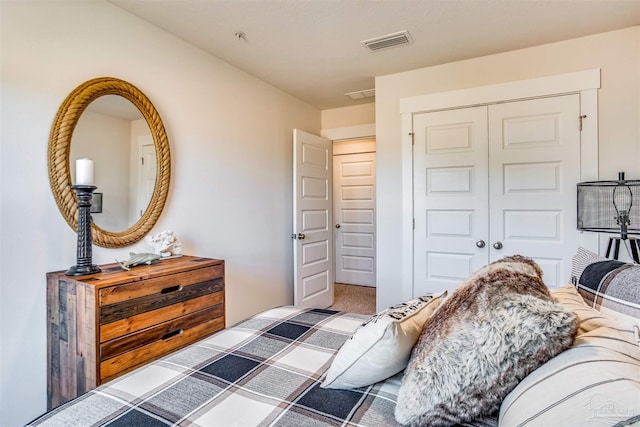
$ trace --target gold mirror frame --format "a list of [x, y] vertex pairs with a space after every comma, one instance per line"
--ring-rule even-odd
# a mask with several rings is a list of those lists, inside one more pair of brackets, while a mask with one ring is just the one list
[[156, 152], [157, 172], [154, 190], [148, 207], [140, 219], [128, 229], [120, 232], [112, 232], [101, 228], [92, 222], [92, 238], [94, 244], [107, 248], [119, 248], [131, 245], [141, 240], [156, 223], [164, 207], [168, 193], [170, 177], [170, 155], [168, 139], [161, 119], [152, 103], [138, 88], [125, 81], [109, 77], [103, 77], [90, 80], [80, 85], [69, 94], [60, 107], [54, 120], [49, 138], [48, 153], [48, 168], [50, 185], [59, 210], [71, 228], [77, 232], [77, 201], [75, 193], [72, 189], [69, 158], [72, 135], [80, 116], [92, 101], [104, 95], [119, 95], [133, 103], [143, 115], [151, 131]]

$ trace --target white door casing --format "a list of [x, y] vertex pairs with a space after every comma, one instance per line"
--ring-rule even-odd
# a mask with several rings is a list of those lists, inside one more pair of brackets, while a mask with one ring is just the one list
[[294, 145], [293, 152], [293, 201], [294, 275], [294, 304], [298, 306], [326, 308], [333, 303], [334, 293], [333, 255], [332, 206], [332, 142], [325, 138], [294, 129], [293, 138]]
[[355, 154], [333, 155], [333, 164], [335, 255], [335, 281], [340, 283], [369, 286], [375, 286], [375, 153], [357, 153]]
[[488, 143], [486, 106], [420, 114], [414, 117], [413, 131], [414, 135], [414, 296], [440, 290], [453, 290], [474, 271], [486, 264], [487, 256], [486, 248], [477, 247], [475, 242], [488, 237]]
[[414, 116], [414, 216], [416, 220], [414, 235], [414, 295], [446, 289], [452, 290], [471, 273], [483, 265], [507, 255], [520, 254], [534, 258], [544, 271], [546, 284], [552, 288], [562, 285], [569, 275], [571, 258], [579, 243], [579, 233], [575, 228], [575, 184], [580, 180], [580, 133], [579, 126], [580, 104], [579, 94], [420, 114]]

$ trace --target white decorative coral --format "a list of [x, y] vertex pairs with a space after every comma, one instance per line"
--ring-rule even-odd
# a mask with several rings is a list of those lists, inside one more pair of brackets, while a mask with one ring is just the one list
[[152, 236], [147, 236], [146, 240], [154, 249], [154, 253], [158, 254], [162, 257], [165, 257], [181, 255], [182, 250], [181, 243], [171, 230], [167, 230]]

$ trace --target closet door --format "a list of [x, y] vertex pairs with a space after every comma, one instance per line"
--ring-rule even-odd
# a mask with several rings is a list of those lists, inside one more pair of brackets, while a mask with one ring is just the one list
[[544, 282], [551, 288], [564, 285], [570, 276], [571, 258], [578, 244], [579, 234], [576, 228], [576, 183], [580, 181], [580, 131], [579, 127], [580, 105], [579, 94], [499, 104], [489, 106], [489, 130], [490, 234], [490, 262], [510, 254], [521, 254], [534, 258], [544, 271]]
[[414, 116], [414, 259], [414, 295], [454, 289], [474, 271], [486, 264], [488, 257], [488, 163], [487, 106], [418, 114]]

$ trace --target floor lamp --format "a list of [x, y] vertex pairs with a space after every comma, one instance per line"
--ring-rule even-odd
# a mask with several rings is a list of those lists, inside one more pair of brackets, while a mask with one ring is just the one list
[[619, 172], [618, 180], [610, 181], [595, 181], [579, 183], [577, 187], [577, 228], [580, 230], [616, 234], [609, 239], [606, 256], [609, 257], [613, 248], [613, 258], [618, 260], [620, 243], [628, 241], [630, 245], [632, 258], [636, 263], [640, 263], [640, 244], [639, 239], [632, 236], [640, 236], [640, 180], [625, 180], [624, 172]]

